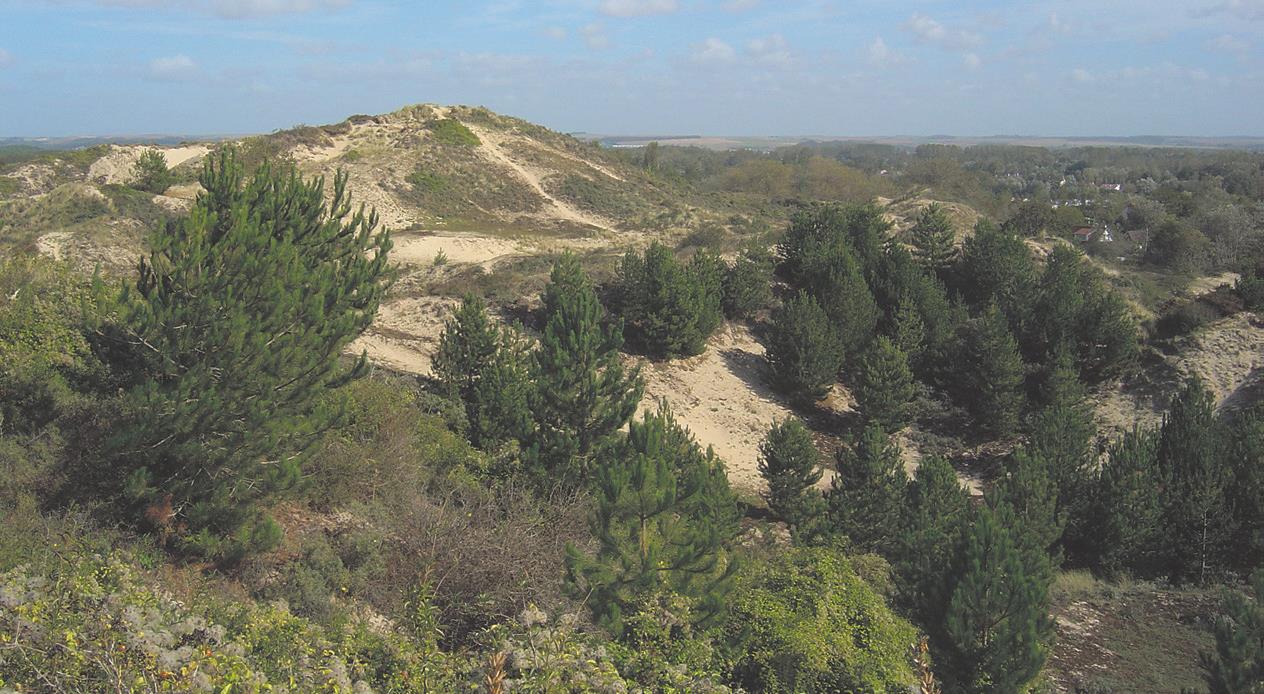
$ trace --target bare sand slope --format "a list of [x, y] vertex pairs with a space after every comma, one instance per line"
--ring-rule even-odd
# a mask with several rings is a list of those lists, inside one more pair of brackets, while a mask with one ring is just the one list
[[398, 298], [382, 304], [373, 326], [363, 335], [349, 346], [347, 351], [355, 354], [366, 351], [371, 361], [397, 371], [424, 375], [430, 373], [432, 359], [445, 321], [459, 302], [455, 299], [439, 297]]
[[394, 236], [391, 259], [401, 263], [427, 266], [432, 265], [441, 251], [449, 262], [484, 264], [506, 256], [521, 254], [525, 248], [522, 244], [509, 240], [472, 234], [441, 233], [429, 234], [408, 234]]
[[109, 152], [91, 164], [87, 176], [90, 181], [106, 184], [125, 184], [134, 180], [133, 169], [142, 152], [155, 148], [164, 155], [168, 167], [174, 167], [185, 162], [204, 156], [211, 150], [210, 146], [201, 144], [181, 147], [160, 147], [111, 145]]
[[1122, 433], [1135, 425], [1150, 426], [1159, 424], [1170, 399], [1175, 395], [1186, 377], [1196, 375], [1208, 386], [1220, 406], [1230, 405], [1246, 390], [1258, 387], [1264, 365], [1264, 332], [1255, 313], [1243, 312], [1207, 325], [1181, 341], [1176, 355], [1165, 357], [1161, 363], [1146, 366], [1142, 375], [1099, 395], [1097, 409], [1100, 430], [1107, 435]]
[[772, 424], [791, 415], [791, 410], [766, 385], [763, 377], [764, 349], [753, 337], [746, 326], [727, 324], [712, 338], [705, 353], [697, 357], [660, 364], [646, 363], [643, 369], [646, 385], [642, 409], [654, 408], [659, 398], [665, 399], [680, 423], [688, 428], [703, 447], [710, 446], [726, 462], [730, 479], [735, 487], [747, 491], [760, 491], [765, 487], [757, 469], [759, 444]]

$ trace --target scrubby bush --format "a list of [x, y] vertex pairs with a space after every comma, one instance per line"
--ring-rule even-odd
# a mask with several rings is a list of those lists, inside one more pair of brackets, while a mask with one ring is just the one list
[[914, 680], [908, 653], [918, 637], [914, 627], [891, 612], [881, 598], [858, 575], [848, 560], [833, 548], [794, 549], [770, 562], [754, 565], [742, 576], [731, 598], [732, 613], [726, 632], [733, 645], [733, 683], [751, 691], [774, 693], [821, 691], [908, 692]]
[[169, 170], [165, 156], [161, 151], [154, 149], [147, 149], [139, 157], [133, 167], [133, 187], [150, 193], [161, 194], [171, 185], [173, 178]]
[[435, 139], [442, 143], [455, 146], [472, 147], [480, 145], [481, 141], [474, 132], [458, 120], [453, 118], [443, 118], [432, 121], [427, 125]]

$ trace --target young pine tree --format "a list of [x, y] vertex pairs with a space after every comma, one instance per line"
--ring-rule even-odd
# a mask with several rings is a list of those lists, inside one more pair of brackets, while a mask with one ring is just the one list
[[1036, 273], [1035, 265], [1030, 251], [1024, 241], [1015, 234], [998, 228], [986, 220], [981, 220], [976, 226], [974, 235], [966, 239], [960, 261], [954, 269], [955, 287], [973, 307], [983, 307], [994, 302], [1010, 319], [1031, 315], [1031, 305]]
[[848, 538], [855, 551], [885, 553], [895, 546], [898, 538], [905, 488], [908, 482], [899, 448], [876, 423], [869, 423], [853, 451], [840, 450], [837, 456], [837, 474], [826, 497], [831, 527], [835, 532]]
[[189, 215], [152, 235], [150, 257], [141, 261], [137, 279], [123, 291], [127, 338], [144, 357], [144, 377], [125, 394], [125, 418], [112, 440], [112, 474], [125, 473], [125, 494], [139, 504], [170, 504], [176, 515], [171, 524], [189, 528], [189, 549], [225, 557], [278, 542], [281, 531], [255, 507], [258, 501], [298, 480], [304, 452], [317, 435], [336, 422], [339, 414], [318, 405], [327, 389], [366, 373], [364, 356], [351, 369], [342, 364], [343, 349], [371, 323], [389, 281], [389, 236], [376, 231], [376, 214], [352, 210], [345, 175], [337, 174], [327, 204], [323, 178], [305, 182], [293, 168], [263, 165], [247, 180], [230, 149], [208, 158], [200, 178], [203, 189]]
[[1094, 471], [1097, 465], [1093, 444], [1096, 434], [1092, 411], [1085, 401], [1085, 393], [1067, 352], [1061, 351], [1055, 358], [1053, 371], [1046, 383], [1048, 404], [1031, 420], [1029, 448], [1033, 455], [1044, 461], [1056, 493], [1056, 513], [1068, 520], [1065, 536], [1057, 541], [1063, 546], [1076, 545], [1087, 536], [1096, 532], [1093, 528], [1082, 525], [1079, 521], [1084, 518], [1084, 509], [1089, 500]]
[[508, 440], [525, 441], [531, 428], [529, 356], [523, 341], [512, 328], [494, 326], [482, 298], [468, 294], [445, 324], [433, 362], [435, 376], [449, 396], [457, 398], [464, 404], [471, 443], [485, 449]]
[[770, 252], [765, 248], [758, 246], [751, 246], [742, 251], [725, 273], [723, 284], [723, 303], [724, 314], [731, 319], [743, 319], [768, 306], [772, 300], [772, 280], [774, 261]]
[[768, 486], [765, 498], [771, 511], [797, 531], [812, 524], [813, 516], [821, 510], [821, 494], [815, 487], [822, 477], [820, 458], [810, 431], [797, 418], [788, 418], [770, 429], [760, 446], [758, 469]]
[[136, 189], [155, 194], [163, 194], [171, 184], [173, 178], [168, 168], [166, 157], [159, 149], [148, 149], [140, 155], [133, 167], [133, 175], [134, 181], [132, 185]]
[[885, 336], [879, 336], [860, 363], [854, 391], [862, 415], [866, 421], [875, 423], [888, 433], [893, 433], [905, 427], [912, 419], [911, 403], [916, 394], [914, 378], [905, 353]]
[[773, 324], [768, 333], [767, 359], [773, 383], [777, 388], [798, 397], [818, 399], [824, 396], [836, 380], [844, 355], [840, 339], [834, 325], [814, 298], [803, 292], [799, 292], [774, 313]]
[[1009, 330], [1004, 316], [995, 305], [991, 305], [985, 313], [964, 325], [958, 349], [957, 371], [957, 397], [971, 413], [984, 431], [998, 437], [1010, 436], [1016, 430], [1024, 401], [1024, 369], [1016, 341]]
[[1222, 601], [1223, 614], [1214, 622], [1213, 629], [1216, 644], [1214, 652], [1203, 652], [1201, 659], [1211, 694], [1264, 694], [1264, 568], [1253, 573], [1250, 582], [1253, 594], [1249, 597], [1235, 592], [1228, 593]]
[[567, 252], [555, 264], [543, 296], [546, 321], [540, 343], [534, 353], [532, 379], [536, 385], [532, 401], [535, 424], [534, 440], [528, 456], [540, 482], [574, 488], [587, 484], [593, 457], [598, 448], [617, 436], [617, 431], [632, 418], [641, 397], [643, 386], [638, 372], [626, 373], [619, 356], [623, 336], [619, 324], [603, 325], [601, 305], [577, 258]]
[[1204, 583], [1210, 572], [1224, 565], [1232, 530], [1232, 518], [1226, 492], [1232, 480], [1232, 464], [1215, 417], [1213, 396], [1197, 378], [1191, 378], [1173, 403], [1160, 430], [1157, 458], [1160, 478], [1163, 484], [1164, 534], [1169, 551], [1168, 567], [1171, 578]]
[[942, 629], [939, 670], [952, 691], [1011, 694], [1022, 692], [1038, 675], [1050, 651], [1054, 623], [1048, 614], [1048, 594], [1049, 566], [1029, 566], [1019, 546], [1010, 535], [1012, 519], [1006, 507], [995, 509], [983, 507], [967, 534], [962, 555], [958, 563]]
[[701, 253], [687, 266], [681, 264], [670, 249], [656, 242], [641, 255], [631, 251], [625, 256], [620, 267], [617, 290], [619, 308], [623, 314], [631, 341], [653, 356], [668, 358], [700, 354], [705, 348], [706, 340], [722, 321], [720, 298], [722, 279], [722, 265], [714, 255]]
[[1142, 576], [1154, 575], [1158, 568], [1158, 558], [1162, 535], [1161, 479], [1157, 467], [1157, 431], [1134, 429], [1112, 445], [1092, 492], [1089, 506], [1085, 510], [1085, 518], [1075, 524], [1093, 530], [1086, 538], [1086, 554], [1100, 572], [1109, 576], [1131, 573]]
[[962, 486], [949, 462], [941, 457], [929, 457], [921, 461], [912, 481], [906, 487], [903, 517], [893, 563], [900, 600], [924, 624], [941, 623], [946, 605], [949, 573], [964, 533], [969, 526], [971, 505], [968, 491]]
[[1237, 416], [1231, 426], [1231, 458], [1233, 466], [1233, 480], [1229, 497], [1235, 520], [1236, 533], [1232, 546], [1236, 548], [1235, 554], [1239, 567], [1264, 566], [1264, 407], [1258, 405]]
[[726, 550], [736, 533], [738, 517], [736, 501], [729, 487], [723, 465], [710, 450], [702, 452], [687, 431], [680, 427], [662, 403], [657, 411], [630, 423], [628, 435], [597, 467], [596, 510], [592, 528], [599, 545], [595, 556], [589, 556], [570, 546], [567, 552], [567, 581], [576, 594], [584, 595], [596, 621], [615, 635], [623, 633], [623, 619], [645, 596], [664, 588], [692, 600], [699, 626], [704, 626], [723, 612], [725, 595], [731, 586], [736, 567]]
[[923, 210], [911, 230], [910, 234], [915, 256], [924, 269], [941, 277], [956, 261], [957, 252], [955, 233], [945, 211], [940, 205], [932, 203]]
[[1062, 553], [1058, 543], [1064, 531], [1067, 518], [1058, 511], [1056, 487], [1049, 475], [1049, 463], [1037, 454], [1020, 448], [1012, 455], [1005, 473], [987, 495], [987, 503], [994, 509], [1004, 507], [1012, 520], [1010, 527], [1012, 540], [1027, 559], [1031, 571], [1040, 566], [1056, 568], [1062, 563]]

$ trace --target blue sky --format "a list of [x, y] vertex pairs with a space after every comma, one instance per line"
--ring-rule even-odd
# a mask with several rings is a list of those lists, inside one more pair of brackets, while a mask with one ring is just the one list
[[924, 0], [524, 0], [391, 2], [372, 0], [0, 0], [0, 136], [92, 134], [265, 132], [294, 125], [336, 122], [353, 113], [378, 113], [419, 102], [479, 104], [565, 131], [634, 134], [825, 135], [1029, 134], [1034, 135], [1264, 135], [1264, 0], [1048, 0], [1029, 2]]

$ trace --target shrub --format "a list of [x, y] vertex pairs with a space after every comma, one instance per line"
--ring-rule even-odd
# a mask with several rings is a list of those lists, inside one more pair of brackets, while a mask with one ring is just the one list
[[751, 691], [774, 692], [836, 691], [907, 692], [914, 681], [908, 652], [918, 638], [914, 627], [891, 612], [880, 597], [857, 574], [847, 558], [831, 548], [795, 549], [771, 562], [754, 566], [741, 578], [731, 598], [732, 613], [725, 632], [734, 648], [733, 683]]
[[616, 283], [617, 307], [624, 319], [630, 341], [654, 356], [668, 358], [701, 354], [705, 349], [706, 341], [722, 321], [720, 301], [722, 278], [721, 264], [713, 254], [700, 253], [687, 265], [682, 265], [668, 248], [656, 242], [641, 255], [631, 251], [624, 257]]
[[133, 187], [150, 193], [161, 194], [171, 185], [173, 178], [168, 168], [165, 156], [161, 151], [154, 149], [148, 149], [140, 155], [133, 167]]
[[480, 145], [481, 141], [472, 131], [458, 120], [451, 118], [444, 118], [429, 122], [428, 126], [436, 140], [442, 143], [455, 146], [472, 147]]
[[769, 305], [772, 300], [772, 283], [774, 263], [771, 253], [764, 247], [749, 247], [741, 252], [725, 273], [723, 284], [723, 308], [726, 316], [733, 319], [745, 318]]
[[838, 331], [815, 299], [802, 291], [785, 303], [774, 315], [773, 324], [768, 333], [767, 358], [774, 386], [795, 396], [818, 399], [824, 396], [833, 384], [845, 357]]

